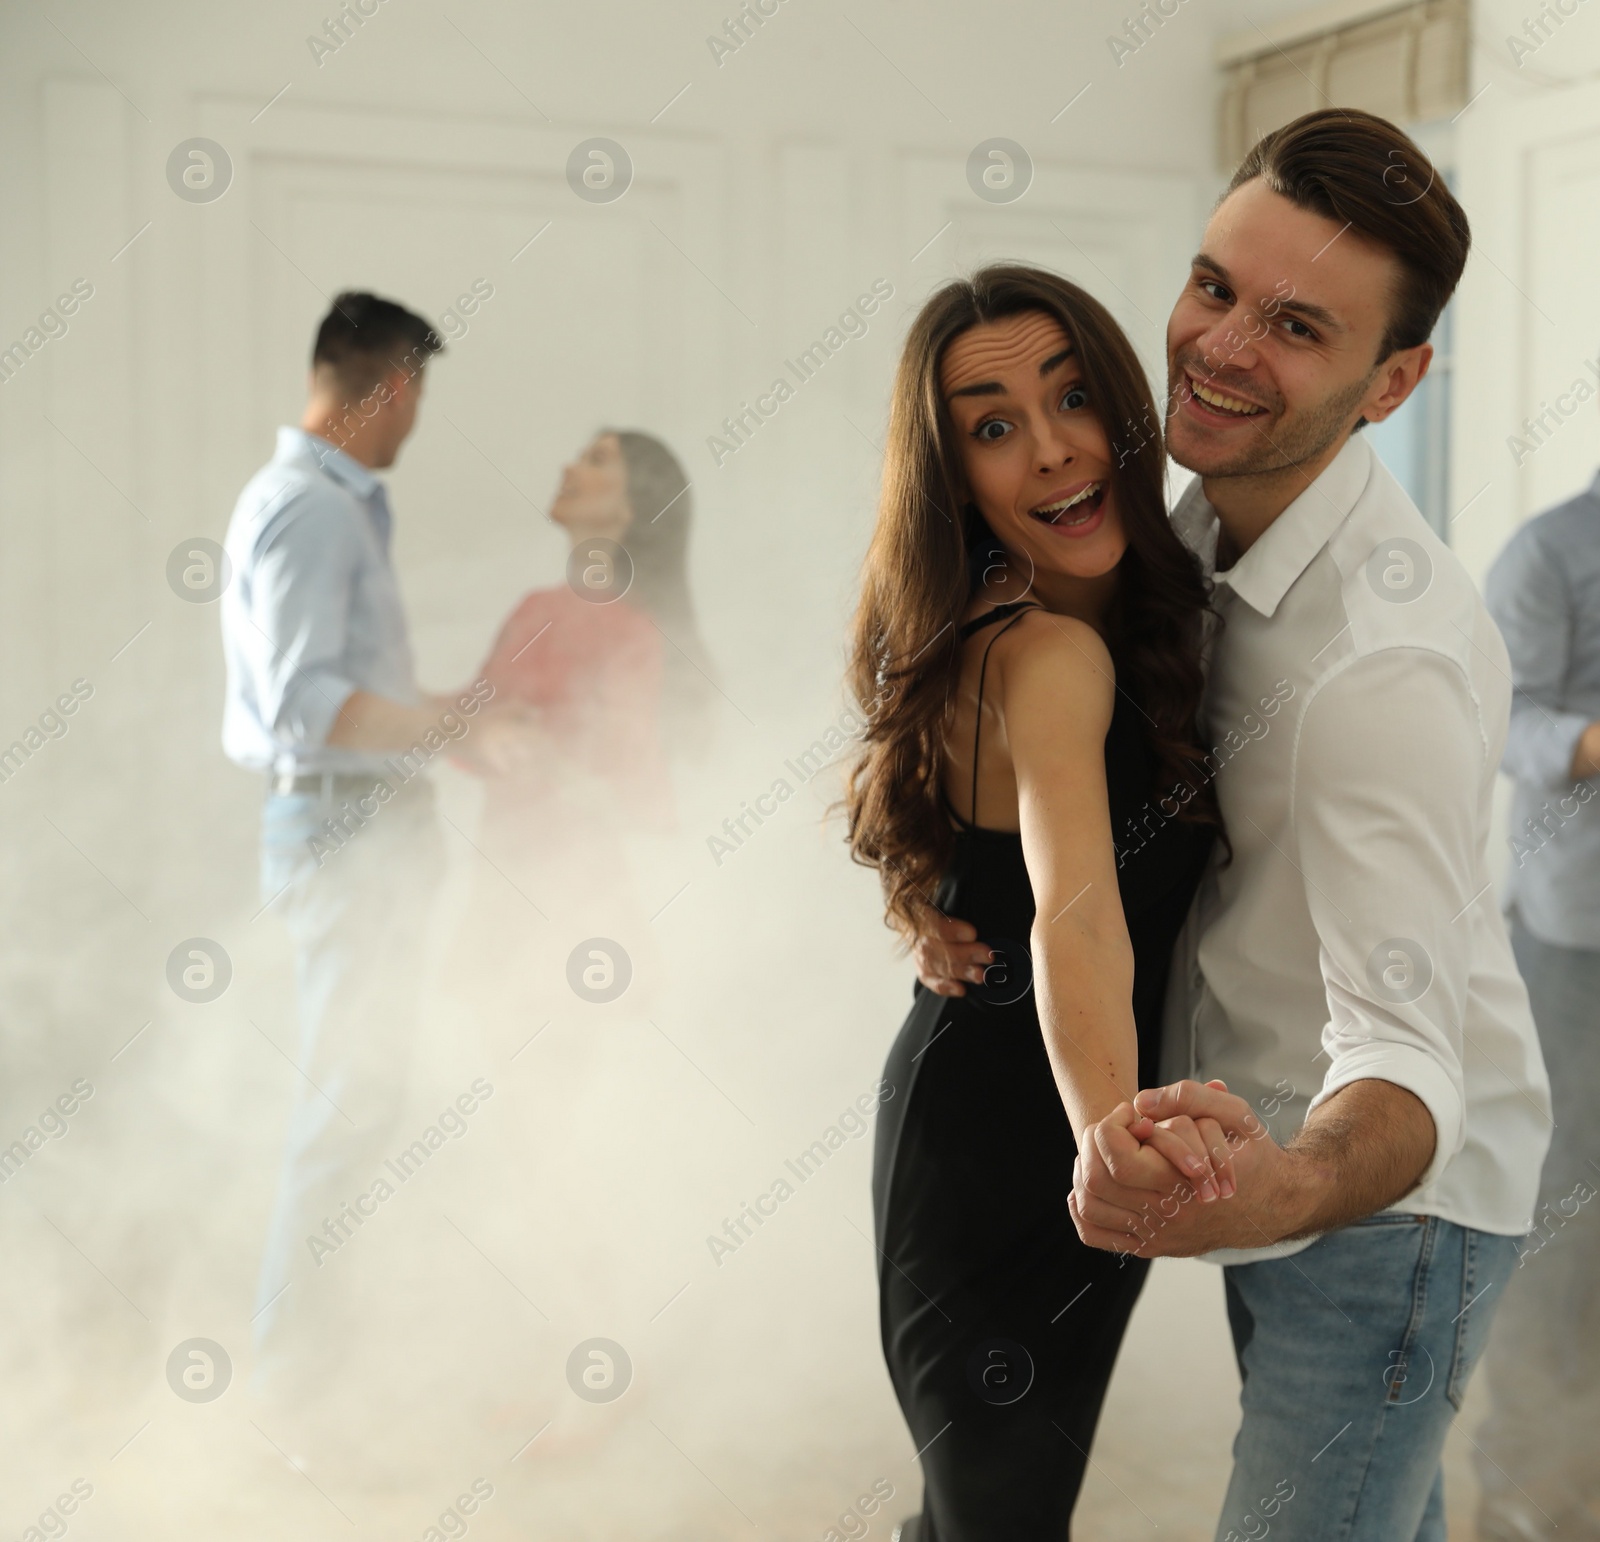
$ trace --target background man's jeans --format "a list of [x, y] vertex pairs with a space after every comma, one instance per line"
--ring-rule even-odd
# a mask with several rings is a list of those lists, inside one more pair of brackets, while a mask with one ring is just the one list
[[1243, 1419], [1235, 1444], [1235, 1466], [1216, 1539], [1225, 1542], [1271, 1537], [1287, 1542], [1446, 1542], [1440, 1452], [1488, 1333], [1495, 1305], [1516, 1265], [1516, 1239], [1470, 1230], [1436, 1217], [1383, 1213], [1326, 1235], [1295, 1256], [1226, 1268], [1226, 1297], [1241, 1372]]
[[[298, 1081], [255, 1303], [256, 1387], [289, 1395], [305, 1390], [321, 1362], [343, 1342], [348, 1305], [338, 1290], [337, 1248], [360, 1240], [339, 1241], [341, 1208], [374, 1185], [403, 1107], [413, 1043], [429, 912], [442, 878], [443, 858], [431, 787], [419, 778], [400, 789], [337, 849], [313, 856], [310, 841], [337, 810], [316, 795], [269, 795], [263, 813], [261, 896], [286, 923], [295, 944], [299, 1023]], [[307, 1241], [314, 1236], [333, 1246], [335, 1256], [316, 1256]]]
[[1534, 1229], [1524, 1244], [1484, 1366], [1492, 1408], [1474, 1457], [1486, 1500], [1479, 1528], [1488, 1537], [1549, 1538], [1575, 1542], [1600, 1536], [1600, 1519], [1586, 1510], [1600, 1495], [1600, 1207], [1600, 1133], [1591, 1110], [1600, 1091], [1600, 951], [1567, 948], [1543, 942], [1513, 920], [1512, 943], [1525, 982], [1550, 1077], [1555, 1129], [1543, 1171]]

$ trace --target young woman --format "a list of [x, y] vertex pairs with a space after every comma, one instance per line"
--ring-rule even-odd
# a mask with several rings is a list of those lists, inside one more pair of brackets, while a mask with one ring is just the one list
[[[639, 431], [606, 429], [597, 434], [564, 471], [548, 515], [571, 539], [578, 578], [527, 594], [506, 620], [480, 674], [496, 687], [496, 699], [521, 701], [545, 715], [555, 749], [586, 772], [613, 784], [625, 800], [648, 795], [644, 785], [655, 765], [657, 728], [669, 748], [701, 742], [712, 670], [697, 628], [688, 585], [687, 552], [692, 513], [688, 478], [673, 452], [657, 438]], [[626, 552], [621, 598], [583, 587], [587, 569], [610, 572], [609, 550], [616, 545]], [[587, 544], [602, 543], [595, 555], [584, 556]]]
[[[1196, 747], [1205, 580], [1167, 523], [1159, 417], [1134, 350], [1106, 310], [1074, 284], [1040, 269], [995, 265], [935, 293], [912, 324], [895, 382], [881, 503], [855, 626], [851, 686], [871, 724], [846, 797], [852, 854], [881, 873], [889, 922], [910, 940], [927, 906], [971, 922], [996, 955], [984, 983], [955, 998], [918, 990], [884, 1071], [895, 1091], [879, 1112], [874, 1177], [882, 1336], [891, 1377], [924, 1467], [924, 1512], [897, 1535], [920, 1542], [1065, 1538], [1112, 1365], [1148, 1265], [1082, 1245], [1067, 1211], [1078, 1133], [1153, 1082], [1169, 955], [1220, 823]], [[1221, 1134], [1177, 1121], [1137, 1131], [1213, 1199], [1232, 1181], [1205, 1156]]]
[[[707, 743], [712, 666], [699, 639], [686, 573], [693, 498], [684, 469], [663, 442], [640, 431], [603, 429], [564, 467], [548, 516], [571, 541], [567, 579], [528, 592], [509, 613], [479, 673], [494, 689], [493, 702], [525, 707], [540, 733], [539, 748], [515, 773], [487, 775], [479, 842], [488, 862], [478, 865], [461, 930], [462, 966], [478, 1020], [509, 1036], [524, 1032], [528, 1014], [543, 1011], [548, 981], [564, 979], [565, 951], [584, 935], [631, 936], [640, 948], [650, 945], [635, 876], [642, 846], [634, 837], [670, 835], [677, 823], [671, 765], [676, 755], [692, 756]], [[558, 905], [563, 926], [544, 927], [535, 914]]]

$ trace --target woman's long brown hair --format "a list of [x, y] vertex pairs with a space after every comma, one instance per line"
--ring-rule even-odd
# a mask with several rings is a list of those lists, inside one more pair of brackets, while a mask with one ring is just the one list
[[1120, 683], [1142, 710], [1162, 792], [1181, 789], [1179, 818], [1221, 824], [1198, 744], [1202, 634], [1209, 593], [1198, 563], [1173, 532], [1165, 508], [1162, 424], [1146, 376], [1124, 333], [1103, 306], [1075, 284], [1046, 270], [1002, 263], [943, 287], [929, 299], [910, 328], [895, 377], [877, 523], [864, 566], [847, 682], [867, 724], [844, 798], [851, 856], [881, 873], [888, 922], [909, 939], [925, 919], [952, 852], [954, 832], [941, 798], [945, 737], [961, 665], [960, 619], [977, 585], [970, 553], [995, 539], [966, 493], [953, 427], [938, 380], [944, 352], [969, 327], [1032, 311], [1055, 317], [1073, 342], [1093, 410], [1106, 432], [1114, 463], [1112, 489], [1128, 542], [1106, 628]]

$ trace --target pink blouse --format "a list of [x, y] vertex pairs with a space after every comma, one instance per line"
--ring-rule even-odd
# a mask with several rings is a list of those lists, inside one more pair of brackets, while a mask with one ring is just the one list
[[[493, 702], [522, 702], [534, 707], [567, 776], [576, 771], [608, 782], [630, 823], [671, 824], [671, 797], [660, 727], [664, 638], [646, 613], [622, 600], [593, 605], [563, 585], [528, 593], [506, 621], [480, 675], [496, 688]], [[539, 799], [556, 777], [536, 771], [516, 780], [510, 800], [492, 783], [491, 797], [525, 807]]]

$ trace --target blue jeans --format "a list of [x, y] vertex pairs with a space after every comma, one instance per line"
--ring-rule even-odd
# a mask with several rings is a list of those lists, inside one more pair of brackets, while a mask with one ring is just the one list
[[1293, 1256], [1226, 1268], [1226, 1298], [1241, 1375], [1242, 1424], [1234, 1445], [1235, 1463], [1216, 1542], [1254, 1542], [1269, 1535], [1286, 1542], [1447, 1542], [1440, 1460], [1444, 1441], [1485, 1343], [1496, 1303], [1516, 1265], [1516, 1239], [1472, 1230], [1437, 1217], [1384, 1212], [1326, 1235]]
[[1593, 1203], [1600, 1188], [1600, 1140], [1591, 1111], [1600, 1089], [1600, 952], [1545, 943], [1514, 919], [1511, 940], [1524, 979], [1551, 1082], [1554, 1126], [1532, 1230], [1524, 1245], [1484, 1365], [1492, 1412], [1480, 1433], [1474, 1462], [1485, 1496], [1478, 1527], [1482, 1535], [1592, 1539], [1600, 1530], [1589, 1503], [1600, 1499], [1600, 1460], [1596, 1456], [1596, 1430], [1600, 1423], [1600, 1204]]
[[404, 1106], [430, 909], [442, 877], [443, 859], [431, 788], [420, 780], [402, 787], [335, 850], [325, 837], [318, 856], [310, 844], [337, 810], [316, 795], [269, 795], [263, 812], [261, 896], [286, 925], [294, 942], [299, 1023], [296, 1085], [276, 1198], [259, 1277], [254, 1321], [257, 1389], [287, 1396], [316, 1381], [347, 1344], [352, 1305], [339, 1288], [348, 1274], [332, 1254], [345, 1245], [340, 1210], [374, 1182]]

